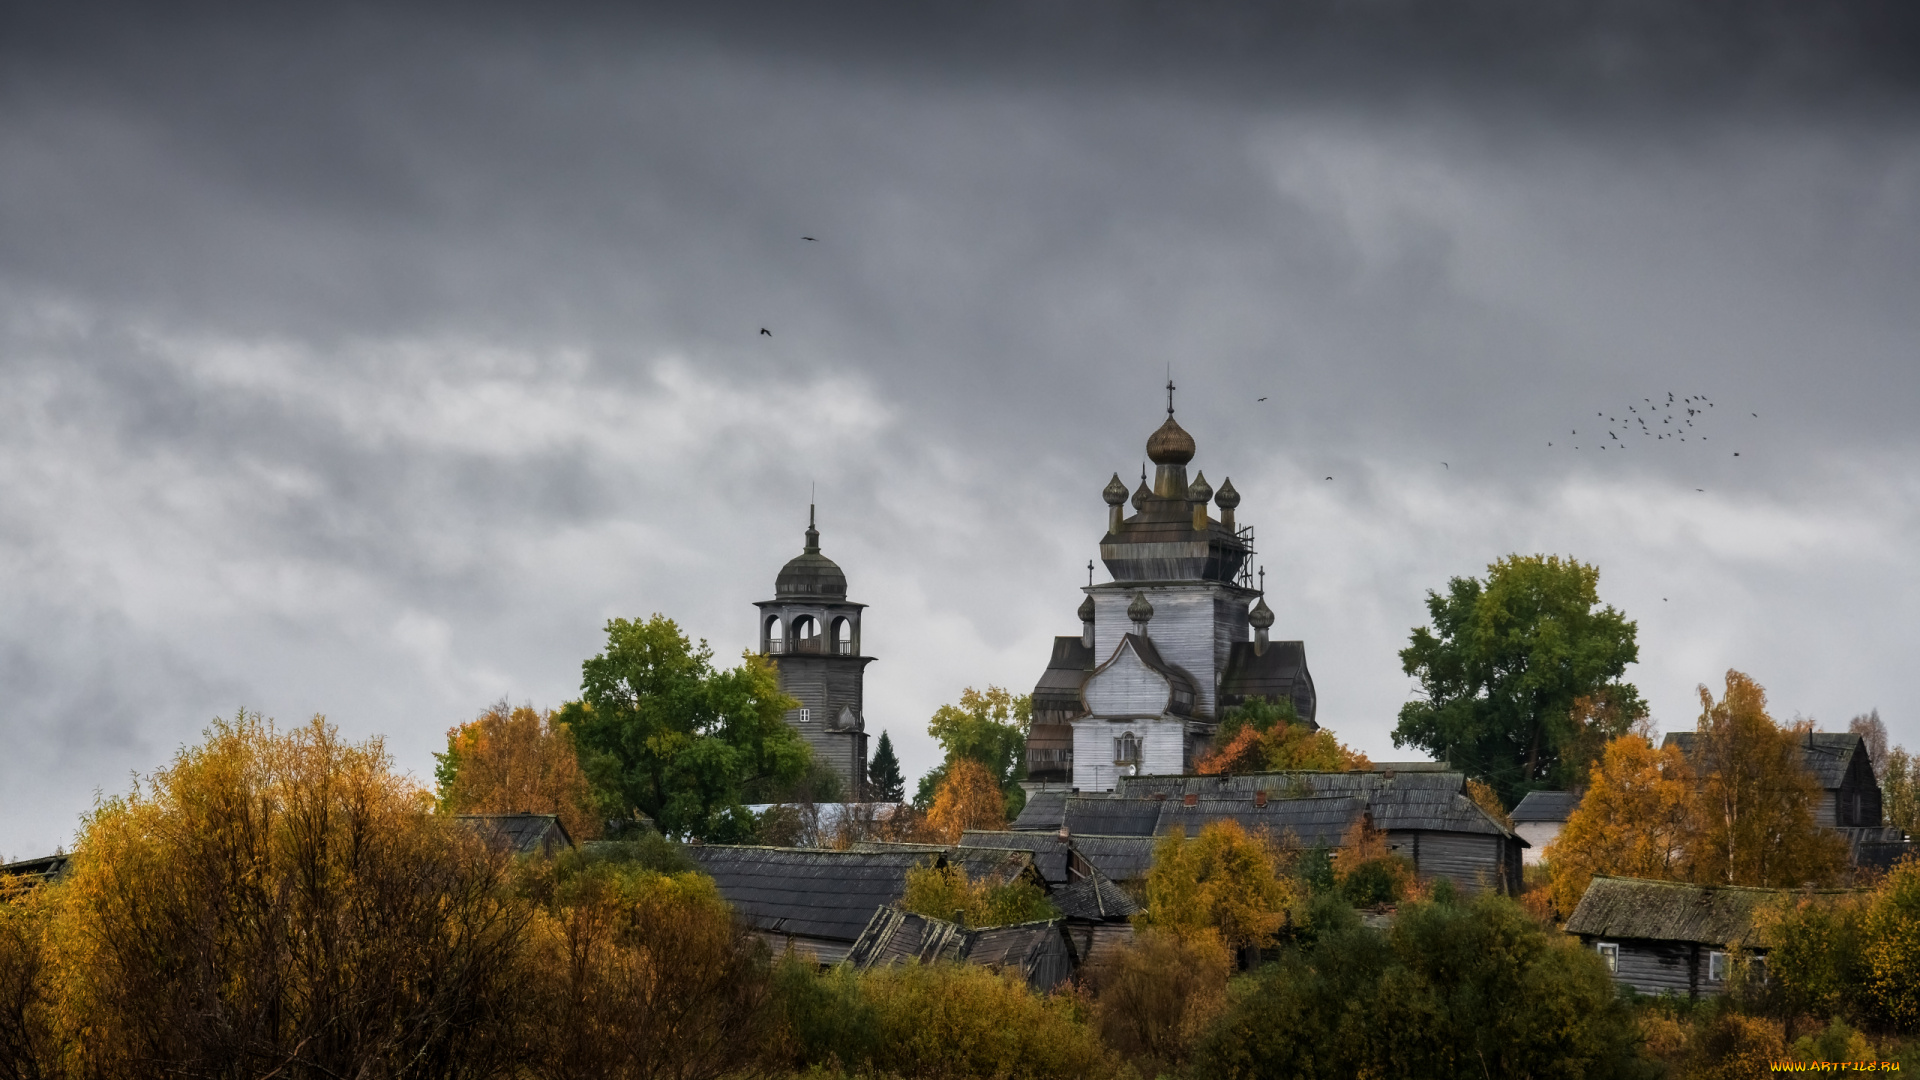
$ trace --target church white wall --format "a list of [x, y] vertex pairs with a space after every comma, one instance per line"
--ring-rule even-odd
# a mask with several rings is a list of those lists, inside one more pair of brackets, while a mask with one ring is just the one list
[[1126, 734], [1132, 734], [1141, 740], [1141, 758], [1137, 775], [1177, 775], [1184, 772], [1185, 722], [1175, 717], [1163, 716], [1155, 718], [1114, 721], [1095, 718], [1084, 718], [1073, 722], [1074, 758], [1073, 787], [1084, 792], [1114, 791], [1123, 768], [1116, 765], [1114, 740]]
[[1083, 689], [1083, 698], [1092, 714], [1103, 717], [1156, 716], [1167, 711], [1172, 687], [1164, 676], [1147, 665], [1130, 646], [1123, 644], [1117, 648], [1118, 656], [1088, 679]]
[[1095, 654], [1105, 660], [1124, 636], [1134, 630], [1126, 611], [1136, 593], [1143, 593], [1156, 611], [1147, 631], [1164, 660], [1188, 673], [1196, 683], [1195, 714], [1209, 719], [1216, 716], [1219, 676], [1224, 672], [1233, 642], [1248, 639], [1245, 615], [1248, 602], [1233, 589], [1213, 583], [1099, 586], [1091, 591], [1095, 599]]

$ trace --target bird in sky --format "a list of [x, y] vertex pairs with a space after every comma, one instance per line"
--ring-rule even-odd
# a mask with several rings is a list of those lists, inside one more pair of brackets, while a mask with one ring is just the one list
[[805, 241], [813, 242], [817, 242], [817, 238], [810, 236], [804, 236], [801, 238]]
[[1269, 399], [1265, 396], [1257, 398], [1257, 401], [1263, 402]]
[[769, 330], [763, 327], [761, 327], [759, 332], [761, 335], [768, 336], [772, 336]]
[[1734, 451], [1733, 456], [1737, 457], [1740, 456], [1740, 452], [1735, 452]]
[[1331, 476], [1327, 476], [1325, 479], [1329, 482], [1335, 478]]
[[1450, 464], [1443, 461], [1442, 465], [1450, 471]]

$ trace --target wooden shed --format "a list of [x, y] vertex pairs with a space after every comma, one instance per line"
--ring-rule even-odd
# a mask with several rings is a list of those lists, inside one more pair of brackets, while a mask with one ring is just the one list
[[1743, 955], [1761, 964], [1756, 974], [1764, 974], [1765, 945], [1754, 920], [1762, 905], [1790, 894], [1786, 891], [1729, 886], [1714, 887], [1675, 882], [1601, 876], [1594, 878], [1563, 929], [1603, 956], [1616, 982], [1646, 994], [1671, 994], [1695, 999], [1723, 993], [1736, 958]]
[[901, 964], [943, 961], [966, 963], [1021, 975], [1033, 989], [1046, 993], [1072, 977], [1075, 961], [1060, 919], [1001, 926], [969, 929], [955, 922], [909, 913], [890, 906], [877, 909], [847, 952], [844, 962], [860, 971]]
[[515, 855], [535, 855], [551, 857], [573, 848], [573, 842], [557, 815], [526, 813], [507, 813], [503, 814], [461, 814], [455, 819], [463, 826], [475, 832], [491, 845], [508, 851]]
[[738, 917], [764, 937], [777, 954], [789, 947], [810, 951], [825, 965], [841, 961], [878, 909], [894, 904], [903, 895], [907, 869], [944, 861], [942, 850], [839, 851], [835, 850], [694, 844], [686, 851], [713, 880]]

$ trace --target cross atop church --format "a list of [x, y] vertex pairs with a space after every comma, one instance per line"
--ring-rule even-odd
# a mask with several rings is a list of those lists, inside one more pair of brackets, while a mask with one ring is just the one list
[[1170, 418], [1174, 415], [1174, 395], [1175, 385], [1169, 374], [1169, 378], [1166, 387], [1168, 394], [1168, 406], [1167, 411]]

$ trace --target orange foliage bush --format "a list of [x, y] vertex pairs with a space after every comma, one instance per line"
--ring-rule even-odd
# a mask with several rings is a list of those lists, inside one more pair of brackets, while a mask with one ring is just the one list
[[957, 843], [965, 830], [1002, 830], [1006, 828], [1005, 801], [997, 782], [984, 766], [968, 758], [956, 758], [949, 764], [945, 780], [937, 792], [927, 816], [928, 829], [946, 843]]
[[440, 807], [454, 813], [555, 813], [575, 841], [597, 838], [601, 832], [600, 816], [588, 778], [580, 766], [571, 729], [556, 722], [552, 711], [537, 711], [530, 706], [510, 707], [503, 699], [472, 721], [449, 730], [447, 752], [441, 756], [438, 771]]

